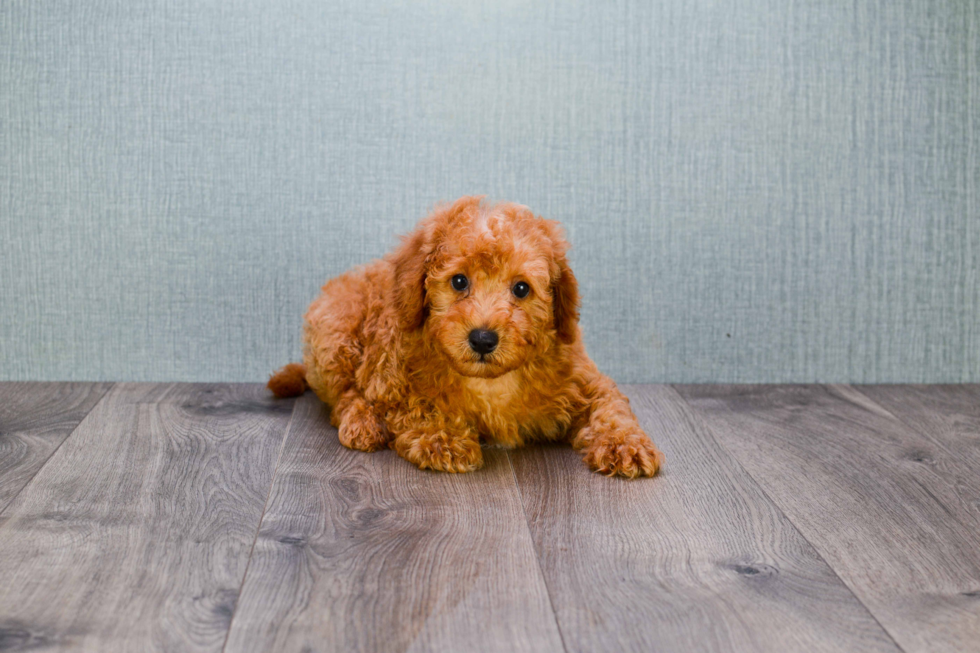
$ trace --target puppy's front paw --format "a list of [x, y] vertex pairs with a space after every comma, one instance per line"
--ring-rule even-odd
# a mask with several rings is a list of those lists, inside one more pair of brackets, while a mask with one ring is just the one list
[[585, 463], [593, 470], [610, 476], [617, 475], [629, 478], [648, 477], [654, 476], [663, 464], [663, 455], [646, 435], [637, 427], [630, 428], [614, 427], [598, 430], [587, 426], [579, 433], [574, 442], [575, 448], [583, 450]]
[[362, 399], [354, 403], [343, 413], [338, 431], [338, 437], [341, 444], [349, 448], [362, 451], [375, 451], [385, 448], [388, 444], [388, 437], [385, 427], [379, 418]]
[[393, 445], [399, 455], [420, 468], [456, 473], [473, 471], [480, 468], [483, 463], [482, 451], [476, 438], [461, 436], [453, 437], [442, 431], [431, 433], [416, 431], [409, 431], [395, 438]]

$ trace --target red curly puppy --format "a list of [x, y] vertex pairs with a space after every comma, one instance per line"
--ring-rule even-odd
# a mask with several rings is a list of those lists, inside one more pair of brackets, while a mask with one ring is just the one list
[[578, 286], [565, 258], [568, 247], [558, 222], [537, 218], [525, 207], [509, 203], [486, 205], [480, 197], [463, 197], [451, 205], [438, 207], [388, 257], [330, 280], [304, 316], [304, 365], [290, 364], [271, 377], [268, 387], [279, 397], [300, 395], [308, 386], [332, 408], [331, 421], [338, 429], [342, 445], [370, 452], [389, 446], [420, 468], [454, 472], [469, 472], [482, 466], [481, 440], [516, 448], [529, 440], [566, 440], [583, 453], [586, 463], [595, 471], [632, 478], [657, 474], [663, 457], [642, 429], [614, 382], [600, 373], [585, 351], [577, 320]]

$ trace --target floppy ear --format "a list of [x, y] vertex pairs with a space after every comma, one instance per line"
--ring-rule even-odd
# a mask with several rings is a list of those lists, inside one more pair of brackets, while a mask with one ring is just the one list
[[419, 228], [407, 237], [394, 255], [394, 299], [401, 328], [411, 330], [420, 328], [425, 320], [425, 290], [426, 260], [429, 253], [426, 243], [425, 228]]
[[567, 255], [569, 245], [564, 235], [564, 230], [558, 221], [540, 219], [538, 223], [543, 229], [545, 235], [551, 242], [554, 262], [558, 269], [557, 274], [553, 279], [551, 289], [554, 325], [560, 342], [570, 344], [576, 341], [578, 334], [579, 302], [578, 283], [568, 264]]
[[558, 258], [559, 274], [552, 287], [552, 297], [555, 327], [560, 341], [565, 344], [572, 344], [576, 339], [577, 333], [579, 297], [577, 281], [568, 264], [566, 257], [563, 255]]

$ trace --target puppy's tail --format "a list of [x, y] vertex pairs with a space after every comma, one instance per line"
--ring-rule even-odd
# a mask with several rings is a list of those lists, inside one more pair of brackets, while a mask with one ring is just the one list
[[267, 386], [277, 398], [284, 398], [300, 396], [307, 390], [309, 386], [306, 380], [306, 369], [304, 365], [299, 363], [290, 363], [285, 366], [273, 374], [268, 381]]

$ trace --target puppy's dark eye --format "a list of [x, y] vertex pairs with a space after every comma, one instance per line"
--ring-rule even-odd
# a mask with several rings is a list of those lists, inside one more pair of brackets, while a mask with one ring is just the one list
[[454, 289], [458, 291], [462, 291], [466, 289], [469, 284], [468, 280], [466, 276], [461, 274], [457, 274], [451, 278], [451, 284]]
[[530, 286], [525, 282], [521, 281], [514, 285], [512, 291], [515, 296], [519, 298], [525, 298], [529, 294], [530, 290]]

